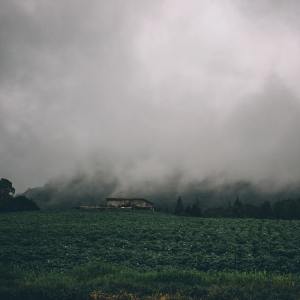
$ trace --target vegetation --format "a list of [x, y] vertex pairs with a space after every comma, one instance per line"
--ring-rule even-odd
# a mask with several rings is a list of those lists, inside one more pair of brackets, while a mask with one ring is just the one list
[[182, 215], [184, 211], [184, 208], [181, 197], [180, 196], [177, 200], [175, 208], [175, 214], [178, 215]]
[[0, 269], [0, 293], [1, 299], [10, 300], [14, 299], [47, 300], [51, 299], [70, 300], [105, 300], [117, 299], [121, 300], [152, 299], [168, 300], [199, 299], [207, 300], [258, 299], [268, 300], [281, 299], [299, 299], [300, 293], [299, 275], [281, 275], [275, 274], [271, 275], [263, 272], [250, 273], [240, 272], [204, 272], [193, 270], [185, 271], [171, 268], [167, 270], [142, 272], [133, 268], [121, 267], [105, 263], [95, 262], [62, 272], [55, 271], [51, 272], [40, 271], [36, 272], [25, 272], [19, 269]]
[[37, 205], [30, 199], [23, 195], [14, 197], [13, 196], [15, 192], [15, 189], [10, 181], [7, 179], [2, 178], [0, 181], [0, 212], [22, 211], [33, 210], [37, 210], [39, 209]]
[[111, 212], [93, 212], [67, 211], [65, 212], [31, 212], [4, 214], [0, 215], [0, 299], [145, 299], [215, 299], [300, 299], [300, 221], [239, 219], [223, 219], [180, 217], [158, 213], [117, 211]]
[[213, 207], [207, 208], [202, 210], [199, 204], [198, 200], [191, 205], [184, 206], [184, 205], [182, 200], [180, 196], [177, 201], [174, 213], [177, 215], [194, 216], [206, 217], [239, 218], [250, 218], [273, 219], [278, 219], [295, 220], [300, 219], [300, 199], [290, 199], [277, 201], [273, 203], [273, 206], [269, 201], [265, 201], [259, 205], [255, 205], [249, 203], [243, 204], [238, 197], [232, 205], [230, 203], [226, 206]]

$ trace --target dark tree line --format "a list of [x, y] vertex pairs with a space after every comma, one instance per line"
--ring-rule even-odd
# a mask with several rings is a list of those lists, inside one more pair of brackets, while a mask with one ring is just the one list
[[240, 218], [249, 218], [284, 219], [300, 219], [300, 199], [289, 199], [277, 201], [272, 204], [268, 201], [265, 201], [259, 205], [256, 205], [248, 203], [244, 203], [237, 197], [233, 204], [229, 203], [228, 205], [203, 209], [199, 206], [199, 201], [195, 201], [192, 205], [187, 205], [185, 206], [180, 196], [176, 202], [175, 211], [174, 211], [176, 215], [194, 216], [209, 217], [217, 217]]
[[181, 197], [179, 197], [176, 203], [175, 209], [174, 213], [177, 215], [185, 215], [190, 216], [201, 217], [202, 215], [202, 210], [200, 206], [199, 201], [196, 201], [191, 205], [184, 206], [183, 202]]
[[38, 210], [39, 208], [32, 200], [22, 195], [14, 197], [15, 189], [12, 184], [8, 179], [2, 178], [1, 177], [0, 184], [0, 212], [22, 211], [33, 210]]

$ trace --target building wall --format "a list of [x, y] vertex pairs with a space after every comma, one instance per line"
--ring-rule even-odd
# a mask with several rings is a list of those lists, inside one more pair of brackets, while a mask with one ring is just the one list
[[131, 206], [136, 207], [147, 208], [151, 208], [154, 206], [149, 203], [145, 201], [131, 200], [125, 200], [119, 199], [121, 200], [107, 200], [107, 206], [112, 207], [129, 207]]
[[107, 206], [114, 207], [130, 206], [123, 200], [122, 201], [120, 200], [107, 200]]

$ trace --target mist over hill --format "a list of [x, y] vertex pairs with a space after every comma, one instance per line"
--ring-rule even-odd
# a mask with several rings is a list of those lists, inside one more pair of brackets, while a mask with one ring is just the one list
[[120, 181], [115, 177], [100, 172], [93, 175], [79, 174], [70, 179], [64, 178], [53, 180], [43, 186], [29, 189], [24, 194], [35, 201], [42, 209], [53, 209], [70, 208], [82, 205], [105, 205], [105, 197], [143, 197], [154, 202], [157, 208], [166, 210], [173, 211], [177, 199], [180, 195], [186, 205], [198, 201], [202, 208], [221, 206], [232, 204], [238, 197], [243, 203], [260, 204], [265, 201], [275, 202], [279, 200], [294, 199], [300, 199], [300, 185], [291, 185], [283, 187], [279, 189], [273, 189], [265, 184], [254, 184], [246, 181], [232, 182], [221, 182], [211, 179], [186, 183], [182, 182], [182, 177], [178, 174], [160, 183], [145, 182], [144, 185], [126, 186], [128, 187], [121, 186]]

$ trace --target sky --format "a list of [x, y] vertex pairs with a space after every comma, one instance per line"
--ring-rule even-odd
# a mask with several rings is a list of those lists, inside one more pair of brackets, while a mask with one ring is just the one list
[[68, 178], [79, 172], [90, 174], [100, 172], [117, 177], [123, 190], [134, 185], [146, 186], [150, 182], [161, 182], [180, 172], [183, 183], [210, 178], [229, 181], [248, 180], [252, 182], [268, 182], [276, 186], [300, 182], [300, 19], [300, 2], [296, 0], [189, 0], [185, 1], [173, 0], [114, 0], [108, 1], [88, 0], [0, 0], [0, 176], [11, 179], [19, 193], [30, 187], [39, 186], [55, 178]]

